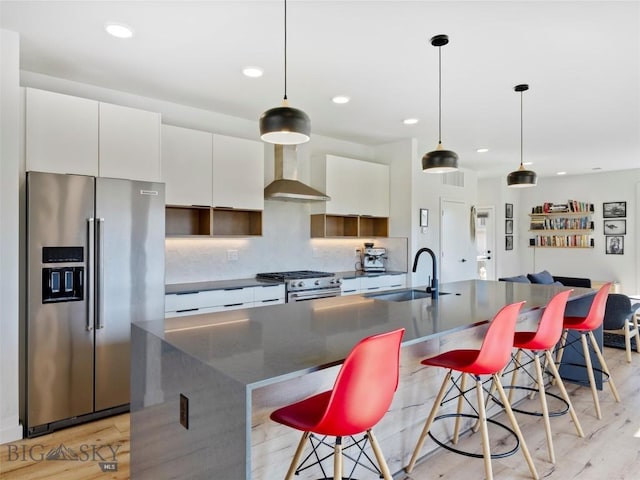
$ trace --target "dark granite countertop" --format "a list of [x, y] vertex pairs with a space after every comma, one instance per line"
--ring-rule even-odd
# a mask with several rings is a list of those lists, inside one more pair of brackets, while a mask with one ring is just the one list
[[[406, 329], [402, 345], [410, 345], [443, 335], [454, 333], [490, 320], [502, 306], [525, 299], [524, 312], [545, 306], [554, 294], [569, 287], [492, 281], [471, 280], [440, 285], [441, 291], [453, 294], [441, 296], [436, 302], [430, 298], [403, 302], [389, 302], [359, 295], [332, 298], [207, 314], [136, 323], [142, 328], [162, 338], [175, 347], [248, 386], [255, 387], [302, 375], [340, 363], [344, 359], [355, 343], [366, 336], [402, 327]], [[594, 293], [592, 289], [574, 288], [570, 299], [577, 299]]]
[[212, 290], [219, 290], [261, 286], [267, 286], [284, 283], [284, 282], [260, 280], [255, 278], [248, 278], [244, 279], [240, 279], [198, 282], [179, 283], [173, 284], [167, 284], [165, 287], [165, 294], [176, 294]]

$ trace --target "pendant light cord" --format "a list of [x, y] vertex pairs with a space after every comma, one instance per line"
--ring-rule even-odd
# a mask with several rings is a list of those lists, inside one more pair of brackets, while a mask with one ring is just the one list
[[522, 169], [523, 165], [523, 91], [521, 91], [521, 119], [521, 126], [520, 130], [521, 138], [521, 144], [520, 148], [521, 158], [520, 166]]
[[287, 4], [286, 0], [284, 0], [284, 98], [283, 98], [285, 102], [287, 99]]
[[441, 110], [442, 112], [441, 103], [442, 103], [441, 98], [442, 100], [441, 85], [441, 46], [438, 47], [439, 55], [439, 129], [438, 142], [439, 146], [442, 142], [441, 141]]

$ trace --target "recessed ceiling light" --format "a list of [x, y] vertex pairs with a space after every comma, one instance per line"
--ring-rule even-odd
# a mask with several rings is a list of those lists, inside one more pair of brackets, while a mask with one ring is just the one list
[[105, 24], [105, 30], [111, 35], [115, 37], [123, 39], [130, 38], [133, 36], [133, 29], [125, 24], [119, 23], [109, 22]]
[[340, 95], [332, 98], [332, 101], [337, 104], [345, 104], [349, 102], [350, 101], [350, 97], [342, 95]]
[[556, 175], [565, 175], [568, 173], [565, 171], [561, 171], [556, 173], [558, 174]]
[[477, 151], [477, 153], [485, 153], [489, 151], [489, 149], [487, 148], [479, 148], [475, 151]]
[[419, 119], [415, 118], [406, 118], [408, 119], [404, 119], [403, 122], [406, 125], [413, 125], [418, 123], [419, 121]]
[[253, 66], [247, 66], [249, 67], [244, 67], [242, 71], [245, 76], [253, 78], [257, 78], [262, 76], [263, 74], [263, 69], [259, 67]]
[[532, 165], [534, 163], [532, 162], [523, 162], [523, 165], [528, 166]]

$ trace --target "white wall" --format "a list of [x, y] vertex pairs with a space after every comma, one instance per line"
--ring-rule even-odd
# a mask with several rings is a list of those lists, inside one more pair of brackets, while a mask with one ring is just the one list
[[[497, 268], [498, 277], [537, 272], [545, 269], [556, 275], [586, 277], [596, 280], [619, 281], [625, 294], [640, 294], [640, 246], [638, 240], [640, 229], [639, 209], [640, 193], [640, 169], [613, 172], [595, 173], [583, 175], [539, 178], [537, 187], [522, 189], [508, 189], [503, 178], [482, 179], [479, 183], [478, 203], [484, 205], [495, 205], [497, 214], [498, 256]], [[595, 245], [594, 249], [529, 248], [529, 223], [531, 208], [545, 202], [564, 203], [570, 199], [593, 203], [596, 209], [592, 217], [595, 229], [593, 235]], [[605, 240], [602, 214], [603, 202], [627, 201], [627, 211], [624, 255], [606, 255], [605, 250]], [[514, 251], [504, 252], [504, 244], [500, 245], [500, 238], [504, 233], [504, 206], [506, 202], [514, 204]]]
[[18, 207], [19, 201], [20, 132], [19, 45], [19, 37], [16, 33], [0, 29], [0, 55], [2, 66], [0, 70], [0, 204], [0, 444], [22, 438], [22, 429], [19, 424], [19, 283], [19, 211]]
[[[637, 253], [637, 229], [639, 218], [639, 212], [636, 197], [636, 189], [640, 179], [640, 169], [573, 176], [565, 176], [539, 179], [537, 187], [523, 190], [518, 215], [522, 220], [519, 225], [520, 233], [520, 245], [525, 255], [525, 268], [527, 272], [538, 271], [545, 269], [556, 275], [588, 277], [595, 280], [613, 280], [621, 282], [623, 293], [636, 294], [640, 292], [640, 287], [637, 283], [637, 273], [640, 268], [640, 260]], [[528, 230], [528, 216], [532, 207], [546, 202], [563, 203], [571, 199], [595, 204], [595, 212], [592, 217], [595, 229], [592, 237], [595, 241], [595, 249], [539, 249], [527, 248], [529, 235]], [[624, 255], [606, 255], [605, 250], [605, 238], [603, 230], [603, 202], [627, 201], [626, 234], [624, 238]]]

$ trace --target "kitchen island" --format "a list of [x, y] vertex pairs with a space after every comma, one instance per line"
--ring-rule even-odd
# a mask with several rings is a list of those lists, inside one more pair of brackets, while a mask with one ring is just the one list
[[[401, 302], [386, 301], [361, 295], [333, 298], [179, 318], [157, 319], [132, 325], [131, 474], [135, 479], [158, 478], [274, 479], [284, 477], [300, 433], [269, 421], [269, 415], [274, 409], [331, 387], [338, 368], [355, 343], [366, 336], [399, 328], [406, 328], [401, 351], [400, 384], [390, 410], [375, 430], [392, 472], [401, 470], [412, 450], [441, 380], [443, 371], [422, 367], [420, 360], [444, 350], [479, 346], [489, 321], [503, 305], [523, 300], [527, 301], [519, 317], [519, 329], [534, 330], [542, 309], [555, 293], [568, 287], [477, 280], [442, 284], [440, 297]], [[593, 290], [574, 288], [571, 301], [593, 294]], [[315, 478], [318, 472], [305, 472], [297, 478]]]

